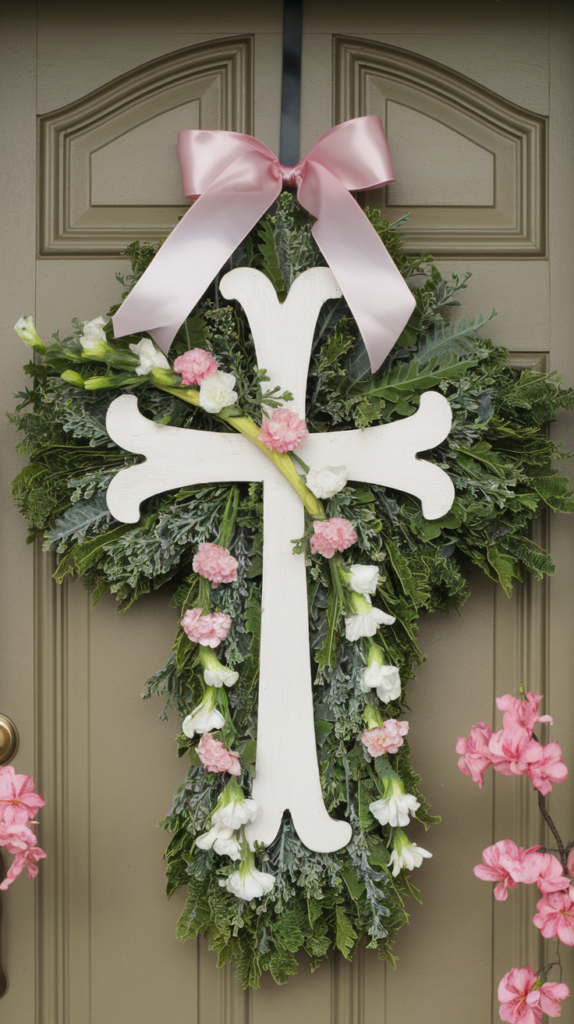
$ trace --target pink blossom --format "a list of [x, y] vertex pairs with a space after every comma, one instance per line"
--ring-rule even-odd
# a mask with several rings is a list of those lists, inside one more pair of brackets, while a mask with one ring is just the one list
[[507, 776], [527, 774], [532, 763], [539, 760], [541, 755], [541, 745], [531, 738], [529, 731], [512, 720], [506, 727], [491, 736], [489, 742], [489, 751], [494, 769]]
[[501, 1004], [499, 1010], [500, 1018], [510, 1024], [539, 1024], [544, 1013], [551, 1017], [559, 1017], [561, 1012], [559, 1002], [570, 995], [568, 986], [562, 983], [546, 983], [537, 988], [534, 987], [540, 980], [529, 966], [522, 969], [514, 968], [503, 977], [498, 986], [498, 998]]
[[570, 888], [567, 892], [556, 892], [546, 893], [537, 904], [538, 913], [534, 915], [533, 922], [540, 930], [543, 938], [550, 938], [557, 936], [560, 941], [569, 946], [574, 946], [574, 889]]
[[479, 727], [473, 726], [468, 739], [459, 736], [456, 746], [456, 752], [463, 756], [459, 757], [458, 766], [461, 771], [471, 777], [473, 781], [478, 783], [479, 788], [483, 788], [483, 776], [486, 769], [492, 762], [488, 744], [493, 732], [485, 722], [479, 722]]
[[527, 866], [528, 872], [534, 877], [521, 879], [521, 881], [534, 881], [541, 892], [548, 893], [568, 889], [570, 880], [564, 875], [561, 863], [551, 853], [532, 853]]
[[[497, 900], [502, 901], [507, 899], [507, 889], [515, 887], [518, 880], [514, 876], [513, 865], [518, 862], [523, 850], [518, 848], [515, 843], [509, 840], [503, 840], [483, 850], [483, 863], [472, 868], [477, 878], [489, 881], [495, 881], [499, 883], [494, 890], [494, 895]], [[502, 861], [506, 858], [506, 862]]]
[[505, 728], [513, 723], [527, 729], [531, 733], [537, 721], [552, 723], [552, 719], [549, 715], [539, 716], [538, 709], [543, 697], [528, 691], [526, 700], [516, 698], [509, 694], [504, 695], [496, 700], [497, 705], [500, 710], [504, 711], [503, 722]]
[[269, 449], [284, 453], [294, 450], [309, 433], [304, 420], [299, 417], [298, 413], [291, 409], [285, 408], [280, 408], [274, 410], [269, 418], [264, 419], [258, 439]]
[[24, 851], [35, 844], [37, 840], [33, 831], [24, 824], [16, 822], [8, 823], [4, 822], [0, 822], [0, 846], [5, 847], [11, 855], [16, 855]]
[[203, 577], [211, 581], [213, 589], [223, 583], [237, 582], [237, 574], [238, 562], [227, 549], [217, 544], [203, 542], [199, 544], [197, 552], [193, 560], [193, 570]]
[[190, 640], [215, 649], [222, 640], [226, 640], [231, 624], [231, 618], [227, 613], [216, 612], [203, 615], [201, 608], [195, 607], [186, 611], [181, 621], [182, 628]]
[[0, 767], [0, 820], [9, 824], [13, 822], [24, 824], [35, 817], [36, 813], [45, 803], [42, 797], [34, 792], [34, 778], [23, 774], [16, 774], [12, 766]]
[[562, 751], [560, 745], [556, 742], [551, 742], [544, 746], [538, 744], [539, 752], [538, 759], [530, 763], [528, 769], [528, 775], [534, 787], [545, 796], [552, 791], [552, 783], [559, 783], [564, 781], [568, 774], [568, 769], [562, 762]]
[[574, 877], [574, 849], [570, 851], [567, 861], [567, 868], [568, 874], [572, 877]]
[[314, 534], [310, 541], [311, 550], [314, 554], [318, 553], [329, 559], [338, 551], [342, 552], [357, 541], [357, 535], [351, 523], [343, 518], [334, 517], [326, 521], [314, 521]]
[[371, 756], [375, 757], [390, 753], [396, 753], [403, 744], [403, 737], [408, 734], [409, 727], [409, 723], [405, 721], [399, 722], [393, 719], [388, 719], [383, 723], [382, 727], [365, 730], [362, 734], [361, 738], [363, 743], [367, 748]]
[[[27, 866], [28, 876], [31, 881], [38, 873], [37, 861], [46, 857], [46, 853], [36, 845], [27, 848], [22, 852], [17, 853], [13, 862], [8, 869], [5, 878], [0, 885], [0, 890], [6, 890], [10, 885], [19, 875], [25, 866]], [[34, 840], [36, 843], [36, 838], [34, 835]]]
[[227, 772], [232, 775], [236, 776], [241, 774], [241, 769], [238, 758], [238, 753], [227, 749], [222, 741], [217, 740], [209, 733], [204, 733], [196, 748], [198, 754], [206, 770], [212, 772]]
[[175, 360], [173, 365], [175, 372], [182, 374], [182, 385], [189, 386], [199, 384], [210, 375], [219, 369], [219, 365], [216, 359], [208, 352], [200, 348], [194, 348], [184, 353]]

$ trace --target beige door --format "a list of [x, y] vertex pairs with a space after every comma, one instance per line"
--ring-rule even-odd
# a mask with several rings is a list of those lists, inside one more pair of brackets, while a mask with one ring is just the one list
[[[25, 527], [13, 507], [7, 485], [20, 464], [7, 424], [2, 424], [2, 549], [0, 710], [15, 719], [23, 738], [16, 769], [35, 773], [46, 800], [41, 841], [49, 855], [34, 886], [22, 878], [2, 899], [2, 958], [10, 983], [0, 1013], [11, 1024], [136, 1024], [175, 1020], [199, 1024], [286, 1024], [294, 1019], [322, 1024], [483, 1023], [497, 1017], [495, 986], [509, 967], [545, 962], [530, 919], [532, 895], [518, 889], [507, 903], [494, 906], [489, 886], [471, 875], [483, 847], [506, 836], [528, 846], [541, 837], [531, 794], [502, 777], [481, 792], [456, 770], [455, 738], [492, 712], [495, 696], [524, 684], [545, 694], [567, 762], [574, 768], [572, 709], [574, 541], [571, 521], [560, 517], [541, 527], [559, 569], [549, 585], [526, 585], [510, 603], [479, 575], [461, 618], [435, 615], [422, 625], [421, 644], [429, 658], [412, 690], [412, 746], [427, 796], [444, 823], [424, 839], [434, 854], [417, 876], [424, 897], [396, 942], [400, 965], [395, 973], [367, 953], [350, 965], [336, 957], [310, 977], [306, 967], [281, 990], [267, 979], [257, 993], [243, 995], [228, 969], [218, 972], [204, 942], [181, 946], [173, 935], [183, 897], [163, 898], [163, 833], [156, 828], [182, 775], [172, 740], [177, 727], [158, 720], [159, 705], [139, 700], [143, 680], [167, 660], [176, 622], [164, 595], [149, 596], [122, 617], [106, 597], [92, 613], [81, 585], [54, 587], [49, 559], [25, 545]], [[411, 209], [407, 243], [436, 252], [443, 271], [474, 272], [462, 312], [499, 310], [492, 337], [514, 351], [518, 365], [551, 365], [574, 383], [572, 248], [574, 217], [571, 183], [574, 163], [572, 20], [565, 5], [549, 0], [454, 4], [447, 0], [394, 5], [377, 0], [305, 0], [302, 151], [337, 120], [373, 111], [384, 118], [400, 179], [378, 198], [392, 219]], [[97, 3], [21, 1], [4, 9], [0, 67], [3, 78], [2, 173], [2, 409], [23, 385], [23, 352], [11, 329], [19, 315], [34, 312], [40, 333], [100, 314], [120, 297], [114, 271], [126, 269], [117, 254], [127, 239], [160, 237], [181, 210], [174, 133], [198, 125], [249, 131], [277, 150], [282, 4], [276, 0]], [[551, 800], [563, 832], [574, 834], [570, 791], [566, 784]], [[569, 416], [551, 428], [573, 448], [574, 423]], [[566, 978], [574, 989], [571, 951], [563, 950]]]

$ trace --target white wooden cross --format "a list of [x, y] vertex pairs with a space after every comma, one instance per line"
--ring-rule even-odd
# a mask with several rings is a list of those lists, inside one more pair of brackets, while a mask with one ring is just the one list
[[[273, 463], [244, 435], [177, 428], [152, 422], [139, 413], [136, 396], [123, 395], [110, 404], [107, 419], [108, 434], [123, 449], [146, 456], [146, 461], [118, 472], [108, 488], [107, 501], [111, 514], [121, 522], [138, 522], [141, 501], [155, 494], [189, 485], [228, 482], [264, 482], [264, 551], [256, 772], [252, 793], [258, 808], [256, 821], [248, 827], [248, 839], [269, 845], [277, 834], [284, 811], [289, 810], [299, 838], [311, 851], [332, 852], [344, 847], [352, 837], [350, 824], [329, 817], [322, 797], [315, 740], [308, 628], [307, 582], [304, 555], [293, 555], [292, 540], [305, 533], [303, 502]], [[308, 435], [297, 453], [311, 466], [346, 465], [350, 480], [400, 489], [421, 499], [424, 517], [436, 519], [450, 510], [455, 490], [449, 477], [439, 467], [417, 458], [417, 452], [430, 450], [445, 439], [451, 427], [451, 409], [446, 399], [437, 392], [425, 392], [415, 415], [400, 421], [368, 428]], [[272, 389], [277, 385], [293, 394], [292, 406], [304, 417], [307, 373], [316, 321], [323, 303], [342, 294], [329, 268], [310, 268], [295, 280], [284, 303], [280, 304], [271, 282], [260, 272], [250, 268], [239, 268], [227, 273], [219, 285], [224, 298], [240, 301], [250, 322], [259, 367], [266, 367]]]

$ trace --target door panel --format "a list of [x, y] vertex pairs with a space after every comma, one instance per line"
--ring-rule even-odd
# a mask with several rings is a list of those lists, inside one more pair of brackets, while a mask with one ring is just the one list
[[[459, 617], [436, 614], [421, 621], [421, 648], [429, 657], [411, 688], [413, 765], [423, 774], [423, 790], [444, 823], [414, 838], [434, 852], [418, 876], [423, 899], [398, 937], [396, 973], [365, 951], [350, 965], [337, 955], [310, 977], [306, 967], [280, 991], [269, 978], [256, 993], [242, 994], [229, 968], [218, 972], [204, 941], [182, 945], [173, 936], [183, 893], [166, 902], [163, 891], [164, 833], [156, 828], [182, 775], [172, 739], [178, 726], [158, 720], [160, 703], [139, 701], [143, 682], [168, 656], [176, 621], [164, 594], [144, 598], [124, 616], [106, 596], [92, 612], [82, 585], [54, 586], [50, 558], [24, 545], [25, 528], [13, 506], [6, 484], [19, 470], [10, 428], [3, 423], [3, 469], [1, 711], [14, 718], [23, 736], [16, 770], [35, 772], [48, 803], [42, 818], [42, 842], [49, 855], [34, 886], [22, 881], [2, 896], [5, 961], [11, 985], [0, 1007], [12, 1024], [131, 1024], [172, 1018], [203, 1024], [286, 1024], [296, 1016], [323, 1024], [392, 1024], [399, 1019], [437, 1024], [461, 1015], [470, 1024], [497, 1018], [495, 984], [504, 971], [529, 961], [536, 968], [544, 955], [531, 921], [533, 895], [520, 886], [506, 903], [493, 905], [490, 888], [471, 874], [484, 846], [508, 835], [524, 846], [543, 840], [530, 793], [507, 778], [490, 779], [481, 792], [456, 770], [455, 739], [493, 711], [495, 696], [523, 685], [545, 693], [566, 758], [574, 766], [570, 667], [574, 659], [574, 638], [569, 619], [574, 567], [571, 523], [564, 517], [539, 526], [541, 544], [549, 537], [559, 572], [549, 584], [525, 584], [510, 602], [476, 573], [471, 597]], [[142, 66], [194, 48], [197, 54], [224, 41], [252, 38], [251, 57], [243, 62], [243, 122], [224, 119], [242, 103], [204, 105], [205, 127], [253, 126], [254, 134], [278, 151], [282, 3], [216, 1], [202, 9], [174, 0], [161, 5], [105, 2], [86, 12], [66, 1], [39, 6], [24, 0], [6, 18], [0, 71], [5, 77], [3, 175], [4, 253], [2, 398], [7, 410], [22, 382], [23, 351], [10, 330], [18, 315], [35, 311], [40, 334], [67, 325], [73, 316], [92, 318], [120, 299], [114, 273], [128, 268], [105, 231], [130, 228], [126, 214], [153, 218], [145, 204], [179, 213], [174, 190], [166, 192], [157, 161], [147, 177], [139, 172], [132, 196], [112, 175], [139, 146], [163, 146], [176, 108], [152, 98], [153, 116], [139, 117], [135, 105], [121, 132], [107, 131], [107, 150], [93, 146], [91, 208], [109, 218], [67, 239], [52, 215], [51, 233], [36, 235], [35, 204], [49, 186], [66, 202], [86, 185], [85, 163], [73, 182], [54, 167], [36, 181], [36, 118], [46, 126], [61, 124], [62, 108], [72, 108], [80, 121], [98, 89], [111, 96], [121, 75], [141, 82]], [[492, 90], [491, 109], [523, 108], [520, 117], [545, 134], [548, 116], [549, 187], [532, 173], [530, 189], [549, 224], [549, 232], [525, 222], [521, 255], [504, 256], [495, 239], [477, 253], [471, 225], [457, 257], [448, 249], [453, 206], [442, 206], [440, 161], [433, 179], [406, 175], [389, 198], [402, 204], [415, 197], [419, 217], [433, 229], [443, 272], [474, 272], [460, 313], [500, 310], [491, 337], [515, 351], [517, 365], [555, 366], [574, 384], [571, 325], [574, 321], [569, 257], [574, 224], [570, 177], [573, 162], [571, 17], [557, 2], [482, 4], [465, 14], [454, 2], [393, 8], [374, 0], [305, 0], [303, 66], [302, 153], [333, 123], [335, 102], [346, 117], [368, 112], [383, 93], [370, 91], [354, 106], [350, 79], [333, 79], [344, 38], [371, 56], [399, 46], [422, 75], [430, 60], [440, 63], [444, 78], [469, 78], [477, 98]], [[457, 204], [464, 214], [488, 210], [501, 152], [440, 117], [440, 146], [460, 164], [478, 143], [488, 158], [458, 180]], [[421, 144], [434, 145], [430, 110], [415, 107], [402, 142], [405, 158]], [[571, 792], [566, 784], [551, 799], [564, 833], [572, 830]], [[180, 105], [186, 116], [200, 118], [200, 98], [191, 87]], [[565, 416], [551, 429], [574, 448], [574, 424]], [[388, 97], [391, 131], [400, 143], [399, 97]], [[563, 950], [567, 971], [573, 974], [571, 950]], [[469, 121], [479, 122], [479, 99]]]

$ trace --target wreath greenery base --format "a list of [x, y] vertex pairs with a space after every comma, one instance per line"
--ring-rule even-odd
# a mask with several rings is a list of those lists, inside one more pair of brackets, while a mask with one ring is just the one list
[[[382, 708], [385, 718], [399, 718], [408, 707], [406, 690], [423, 658], [415, 641], [420, 614], [460, 607], [468, 595], [468, 570], [474, 563], [510, 593], [513, 581], [553, 572], [552, 560], [530, 538], [531, 523], [543, 507], [570, 512], [574, 507], [566, 479], [551, 466], [564, 455], [544, 431], [557, 409], [574, 409], [574, 391], [561, 389], [557, 375], [511, 368], [507, 352], [479, 335], [493, 314], [456, 322], [452, 313], [469, 278], [444, 280], [429, 255], [411, 256], [402, 252], [399, 223], [390, 226], [369, 209], [367, 214], [416, 296], [416, 311], [382, 369], [372, 377], [358, 330], [343, 299], [327, 303], [318, 322], [309, 372], [307, 425], [311, 431], [360, 428], [413, 414], [422, 393], [434, 388], [446, 395], [453, 412], [453, 429], [445, 442], [427, 456], [448, 472], [457, 490], [454, 506], [441, 520], [425, 521], [415, 498], [386, 488], [348, 485], [326, 503], [326, 514], [351, 520], [359, 538], [345, 564], [367, 561], [381, 570], [375, 601], [397, 618], [375, 637], [388, 664], [399, 667], [403, 693]], [[238, 683], [219, 698], [226, 725], [216, 735], [239, 752], [245, 793], [255, 768], [263, 497], [259, 484], [188, 487], [149, 499], [137, 525], [120, 524], [111, 518], [104, 495], [114, 473], [138, 460], [112, 443], [104, 427], [107, 407], [120, 392], [136, 393], [141, 413], [158, 422], [199, 429], [230, 430], [230, 424], [188, 403], [176, 376], [168, 393], [149, 375], [136, 375], [129, 346], [142, 337], [115, 339], [108, 324], [106, 358], [87, 359], [80, 342], [83, 326], [76, 320], [72, 336], [36, 346], [43, 360], [24, 367], [32, 385], [21, 393], [12, 421], [20, 436], [19, 449], [30, 461], [12, 484], [16, 503], [28, 521], [30, 540], [43, 535], [45, 550], [58, 552], [57, 581], [79, 575], [96, 601], [109, 589], [123, 610], [148, 591], [165, 587], [180, 615], [195, 604], [229, 613], [233, 622], [224, 650], [226, 664], [240, 673]], [[297, 971], [296, 953], [304, 949], [314, 969], [334, 946], [351, 959], [362, 939], [393, 965], [392, 940], [407, 917], [405, 899], [419, 896], [405, 869], [393, 877], [389, 864], [395, 829], [377, 824], [368, 805], [385, 793], [385, 779], [397, 779], [421, 803], [415, 817], [427, 827], [435, 821], [422, 796], [406, 740], [397, 753], [372, 759], [361, 742], [366, 707], [378, 701], [359, 687], [367, 647], [345, 640], [342, 607], [325, 558], [310, 552], [307, 533], [296, 547], [307, 555], [317, 748], [324, 798], [329, 813], [352, 823], [353, 839], [336, 854], [315, 854], [302, 845], [287, 814], [273, 844], [256, 850], [257, 863], [275, 876], [274, 889], [259, 900], [242, 901], [220, 884], [236, 865], [194, 842], [208, 827], [226, 779], [203, 768], [192, 740], [179, 732], [178, 751], [190, 764], [162, 826], [171, 834], [167, 855], [168, 895], [184, 884], [189, 895], [176, 932], [184, 940], [205, 931], [222, 964], [234, 960], [243, 986], [255, 986], [265, 970], [280, 984]], [[265, 391], [266, 373], [257, 367], [248, 325], [240, 306], [220, 303], [216, 287], [177, 332], [170, 359], [196, 346], [209, 350], [237, 381], [238, 407], [257, 422], [285, 397]], [[232, 258], [229, 266], [250, 265], [266, 273], [282, 300], [298, 273], [325, 263], [311, 235], [311, 220], [286, 192]], [[205, 688], [197, 649], [180, 628], [170, 661], [147, 682], [147, 695], [160, 694], [183, 717], [201, 701]], [[191, 568], [198, 542], [223, 539], [238, 563], [238, 582], [212, 590]], [[133, 273], [123, 283], [127, 293], [156, 253], [153, 246], [133, 242], [128, 248]]]

